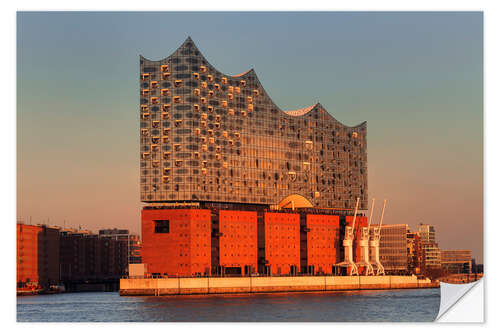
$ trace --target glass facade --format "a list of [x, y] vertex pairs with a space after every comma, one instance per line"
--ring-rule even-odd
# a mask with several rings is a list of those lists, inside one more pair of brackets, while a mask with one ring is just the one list
[[189, 37], [171, 56], [159, 61], [152, 61], [140, 57], [140, 170], [141, 202], [159, 202], [200, 201], [276, 205], [289, 196], [295, 194], [305, 197], [314, 207], [325, 208], [354, 209], [356, 198], [360, 197], [360, 209], [366, 209], [367, 195], [367, 177], [366, 122], [354, 127], [345, 126], [332, 117], [319, 103], [301, 110], [283, 111], [277, 107], [264, 90], [253, 69], [237, 76], [224, 75], [207, 62]]
[[397, 224], [393, 225], [381, 225], [380, 250], [380, 260], [386, 272], [394, 273], [397, 272], [407, 271], [408, 267], [407, 250], [407, 234], [408, 226], [405, 224]]

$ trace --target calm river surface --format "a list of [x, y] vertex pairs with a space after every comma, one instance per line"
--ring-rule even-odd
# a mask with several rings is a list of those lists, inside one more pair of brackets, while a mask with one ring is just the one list
[[434, 289], [365, 291], [318, 293], [297, 293], [255, 294], [228, 296], [173, 296], [155, 297], [121, 296], [116, 292], [91, 292], [17, 297], [17, 321], [22, 322], [194, 322], [207, 321], [214, 322], [300, 322], [306, 321], [325, 322], [351, 321], [433, 321], [438, 314], [440, 302], [440, 288]]

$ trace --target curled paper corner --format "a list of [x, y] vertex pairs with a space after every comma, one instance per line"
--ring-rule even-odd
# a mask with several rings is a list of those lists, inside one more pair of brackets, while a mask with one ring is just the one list
[[479, 280], [471, 283], [463, 284], [458, 284], [440, 283], [440, 294], [441, 292], [440, 309], [435, 321], [438, 322], [474, 322], [479, 323], [484, 322], [484, 277]]

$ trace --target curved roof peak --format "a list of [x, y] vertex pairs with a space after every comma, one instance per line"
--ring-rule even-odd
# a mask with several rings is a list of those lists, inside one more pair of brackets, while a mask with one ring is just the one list
[[263, 94], [268, 98], [274, 107], [287, 115], [297, 117], [306, 115], [312, 111], [319, 110], [326, 113], [336, 121], [346, 127], [354, 128], [361, 127], [366, 127], [366, 121], [356, 126], [347, 126], [336, 119], [318, 102], [312, 105], [303, 108], [292, 110], [283, 110], [278, 106], [274, 102], [264, 88], [258, 77], [254, 68], [249, 69], [239, 74], [232, 75], [230, 74], [225, 74], [217, 69], [205, 58], [203, 54], [198, 48], [190, 36], [188, 35], [182, 44], [170, 55], [160, 60], [150, 60], [140, 55], [141, 62], [143, 60], [154, 63], [161, 63], [166, 61], [171, 57], [179, 53], [184, 54], [192, 54], [193, 52], [197, 55], [201, 57], [206, 65], [210, 67], [214, 71], [219, 73], [222, 75], [233, 78], [242, 79], [255, 80], [262, 90]]
[[284, 110], [285, 113], [292, 116], [301, 116], [306, 114], [313, 110], [316, 106], [321, 106], [320, 102], [300, 109], [290, 110]]

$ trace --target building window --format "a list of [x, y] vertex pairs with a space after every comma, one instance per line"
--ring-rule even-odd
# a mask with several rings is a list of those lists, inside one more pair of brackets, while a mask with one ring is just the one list
[[169, 233], [169, 220], [154, 220], [155, 229], [154, 230], [155, 233]]

